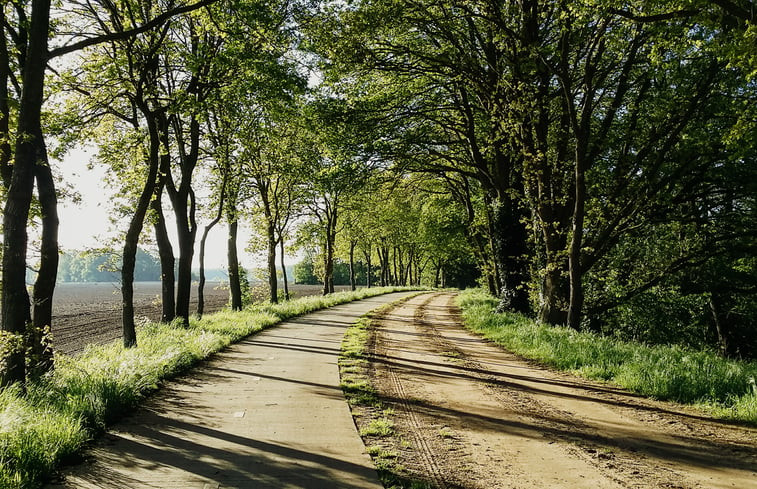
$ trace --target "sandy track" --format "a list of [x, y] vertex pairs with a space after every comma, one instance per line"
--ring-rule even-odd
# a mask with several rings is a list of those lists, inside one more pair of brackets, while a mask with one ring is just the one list
[[375, 330], [372, 380], [385, 402], [394, 408], [398, 442], [394, 448], [400, 455], [398, 463], [437, 488], [757, 488], [757, 430], [716, 422], [696, 412], [672, 404], [647, 400], [618, 389], [547, 370], [515, 356], [462, 329], [451, 293], [419, 296], [385, 315]]

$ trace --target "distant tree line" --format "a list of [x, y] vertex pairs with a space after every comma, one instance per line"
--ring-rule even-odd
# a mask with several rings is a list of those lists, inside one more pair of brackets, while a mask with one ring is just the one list
[[[323, 283], [323, 278], [322, 274], [317, 274], [316, 266], [312, 258], [307, 257], [294, 266], [294, 284], [319, 285]], [[335, 259], [334, 264], [333, 277], [334, 285], [350, 285], [350, 275], [349, 264], [340, 259]], [[358, 284], [365, 284], [366, 280], [366, 268], [364, 262], [357, 262], [355, 265], [355, 279]]]
[[[58, 269], [58, 282], [116, 282], [120, 281], [121, 258], [118, 254], [111, 252], [67, 252], [60, 255]], [[160, 259], [140, 248], [136, 255], [134, 281], [159, 281], [161, 277]]]

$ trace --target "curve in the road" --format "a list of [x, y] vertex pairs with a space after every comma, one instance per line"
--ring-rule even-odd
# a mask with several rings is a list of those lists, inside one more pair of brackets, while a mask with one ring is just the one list
[[186, 376], [167, 385], [142, 408], [117, 425], [88, 451], [85, 463], [66, 470], [61, 481], [52, 487], [113, 489], [136, 488], [186, 489], [235, 488], [381, 488], [375, 469], [357, 433], [341, 390], [337, 361], [344, 330], [361, 315], [409, 293], [395, 293], [338, 306], [283, 323], [228, 348]]

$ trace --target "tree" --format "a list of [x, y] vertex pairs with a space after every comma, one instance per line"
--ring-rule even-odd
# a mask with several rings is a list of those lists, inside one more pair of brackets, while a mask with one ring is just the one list
[[[105, 32], [48, 49], [51, 4], [49, 0], [32, 0], [29, 6], [20, 3], [14, 4], [19, 30], [13, 32], [10, 22], [3, 23], [3, 37], [10, 31], [23, 41], [25, 49], [21, 50], [18, 81], [21, 95], [19, 104], [15, 147], [13, 153], [14, 162], [3, 215], [4, 243], [3, 248], [2, 317], [2, 329], [12, 334], [23, 334], [29, 321], [29, 300], [25, 288], [26, 256], [28, 240], [27, 226], [35, 178], [37, 182], [44, 214], [42, 225], [41, 265], [34, 296], [35, 312], [34, 324], [50, 324], [58, 257], [57, 234], [57, 207], [56, 192], [49, 168], [41, 121], [46, 67], [51, 59], [116, 38], [126, 38], [149, 30], [160, 25], [171, 17], [209, 4], [213, 0], [202, 0], [197, 3], [170, 8], [151, 18], [147, 22], [120, 33]], [[0, 383], [4, 385], [25, 380], [24, 352], [17, 352], [5, 359], [5, 366]]]
[[324, 28], [316, 33], [324, 37], [321, 53], [327, 57], [334, 78], [355, 80], [354, 84], [335, 82], [336, 89], [352, 100], [352, 104], [369, 116], [364, 123], [381, 129], [382, 135], [370, 148], [408, 169], [459, 173], [479, 180], [487, 195], [496, 234], [492, 236], [493, 250], [502, 287], [502, 305], [524, 313], [530, 310], [528, 298], [528, 235], [525, 225], [527, 210], [523, 204], [524, 184], [521, 174], [523, 158], [513, 134], [499, 132], [507, 118], [509, 102], [515, 98], [502, 78], [508, 71], [506, 64], [512, 47], [503, 38], [499, 3], [483, 2], [475, 7], [454, 2], [364, 2], [358, 9], [348, 9], [323, 22]]
[[[321, 26], [312, 29], [332, 87], [382, 134], [366, 147], [405, 168], [478, 180], [485, 195], [495, 269], [504, 290], [502, 304], [527, 313], [529, 282], [540, 290], [540, 316], [545, 322], [579, 325], [583, 307], [582, 279], [594, 261], [612, 245], [614, 238], [604, 242], [585, 237], [596, 201], [629, 197], [624, 192], [640, 182], [594, 198], [593, 165], [613, 164], [620, 141], [635, 141], [633, 150], [643, 147], [638, 164], [656, 172], [654, 162], [668, 159], [705, 100], [717, 93], [711, 74], [723, 75], [718, 43], [731, 37], [733, 29], [719, 30], [712, 25], [713, 10], [700, 1], [678, 10], [660, 4], [642, 11], [634, 2], [621, 9], [584, 2], [508, 2], [387, 2], [380, 0], [361, 3], [360, 7], [328, 11]], [[621, 223], [639, 222], [643, 212], [615, 209], [620, 214], [607, 217], [605, 232], [621, 235], [627, 230]], [[655, 106], [667, 108], [648, 124], [643, 124], [638, 114]], [[659, 182], [646, 186], [647, 196], [661, 197]], [[529, 276], [528, 265], [536, 258], [537, 276]], [[674, 86], [687, 88], [672, 98], [670, 90]], [[623, 183], [633, 179], [633, 175], [617, 175]], [[723, 5], [726, 11], [739, 8], [737, 4]], [[649, 138], [646, 144], [637, 139], [642, 133]], [[688, 56], [692, 63], [680, 63]]]
[[241, 156], [244, 161], [244, 179], [253, 191], [250, 198], [254, 205], [253, 212], [261, 216], [262, 233], [265, 238], [265, 243], [270, 299], [272, 303], [278, 302], [278, 289], [276, 267], [276, 256], [277, 246], [281, 244], [283, 261], [283, 239], [286, 228], [293, 217], [299, 193], [299, 163], [294, 151], [297, 146], [295, 142], [297, 127], [287, 121], [296, 117], [296, 113], [274, 106], [260, 105], [254, 109], [249, 110], [245, 124], [242, 142], [243, 151]]

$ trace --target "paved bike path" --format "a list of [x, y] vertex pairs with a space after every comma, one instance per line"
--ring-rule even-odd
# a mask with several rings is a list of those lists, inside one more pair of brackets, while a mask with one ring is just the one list
[[337, 361], [344, 330], [364, 313], [410, 293], [393, 293], [334, 307], [285, 322], [234, 345], [185, 376], [169, 384], [132, 415], [115, 426], [85, 454], [86, 462], [65, 471], [63, 480], [49, 488], [110, 488], [212, 489], [241, 488], [381, 488], [375, 469], [355, 428], [349, 409], [341, 391]]

